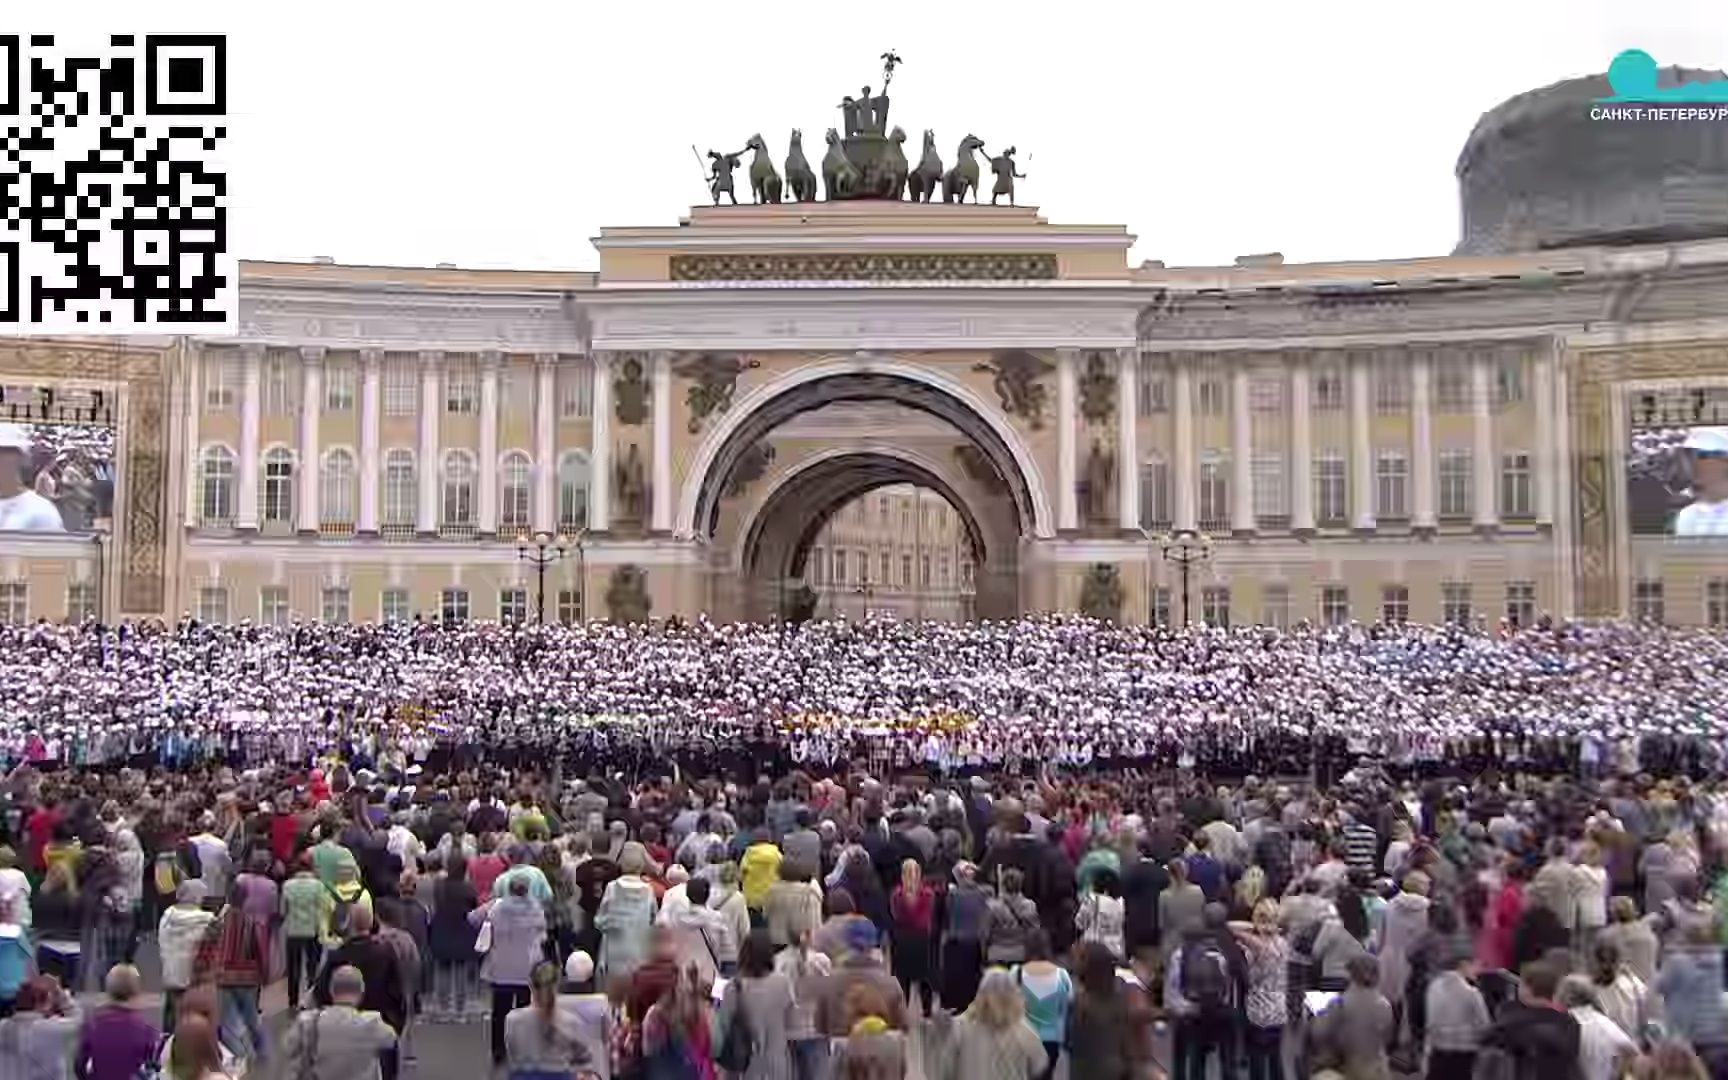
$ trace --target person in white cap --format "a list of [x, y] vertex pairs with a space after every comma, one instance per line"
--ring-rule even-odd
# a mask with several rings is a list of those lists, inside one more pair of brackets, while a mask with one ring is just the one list
[[0, 422], [0, 531], [65, 532], [61, 516], [54, 503], [26, 485], [23, 478], [25, 464], [32, 445], [28, 432], [22, 425]]
[[1693, 495], [1694, 501], [1676, 514], [1674, 534], [1681, 537], [1728, 536], [1728, 425], [1691, 428], [1682, 446], [1690, 457]]

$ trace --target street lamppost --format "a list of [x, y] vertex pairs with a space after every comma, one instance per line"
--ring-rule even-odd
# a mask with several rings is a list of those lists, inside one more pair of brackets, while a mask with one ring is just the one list
[[868, 621], [874, 589], [872, 582], [867, 579], [854, 590], [862, 597], [861, 621]]
[[1208, 560], [1212, 553], [1212, 542], [1209, 536], [1196, 530], [1183, 528], [1167, 534], [1162, 538], [1161, 545], [1163, 558], [1176, 564], [1179, 568], [1183, 627], [1191, 626], [1191, 577], [1193, 564]]
[[541, 530], [530, 537], [525, 534], [518, 537], [517, 549], [519, 560], [527, 562], [535, 568], [537, 584], [536, 593], [536, 618], [539, 623], [544, 624], [545, 577], [548, 566], [564, 557], [569, 542], [562, 536], [555, 537]]

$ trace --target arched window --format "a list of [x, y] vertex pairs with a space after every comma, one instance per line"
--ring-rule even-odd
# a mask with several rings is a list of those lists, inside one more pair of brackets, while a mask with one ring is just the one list
[[320, 504], [321, 524], [342, 527], [354, 524], [355, 460], [352, 454], [344, 449], [333, 449], [325, 454], [320, 479]]
[[414, 527], [416, 523], [417, 499], [417, 481], [414, 452], [403, 447], [387, 450], [384, 459], [382, 526], [400, 529]]
[[530, 522], [532, 467], [529, 457], [520, 451], [511, 451], [504, 456], [499, 467], [499, 494], [498, 525], [500, 532], [514, 533], [527, 528]]
[[200, 516], [202, 524], [208, 526], [231, 525], [235, 515], [236, 499], [235, 459], [233, 453], [223, 446], [210, 446], [203, 451], [200, 466]]
[[583, 451], [570, 451], [561, 457], [558, 464], [558, 529], [562, 532], [573, 532], [587, 527], [590, 477], [590, 466], [588, 457]]
[[474, 524], [476, 469], [473, 456], [465, 450], [451, 450], [445, 454], [443, 466], [443, 496], [441, 522], [446, 527], [466, 527]]
[[294, 505], [294, 479], [295, 465], [292, 451], [282, 447], [271, 448], [264, 456], [261, 517], [264, 524], [287, 525], [293, 523]]

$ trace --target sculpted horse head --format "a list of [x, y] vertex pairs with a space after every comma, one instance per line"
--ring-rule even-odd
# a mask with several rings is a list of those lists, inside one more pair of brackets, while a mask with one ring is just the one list
[[968, 134], [962, 140], [957, 150], [957, 155], [963, 157], [977, 150], [982, 150], [985, 145], [983, 141], [973, 134]]
[[825, 137], [827, 144], [831, 147], [837, 147], [841, 144], [841, 139], [836, 128], [828, 128]]
[[757, 151], [759, 153], [767, 153], [767, 148], [763, 136], [759, 133], [752, 135], [746, 143], [746, 149]]
[[793, 128], [790, 134], [790, 148], [801, 148], [801, 142], [802, 136], [801, 129]]
[[907, 136], [903, 129], [896, 125], [891, 131], [889, 135], [889, 140], [896, 144], [903, 144], [906, 140]]

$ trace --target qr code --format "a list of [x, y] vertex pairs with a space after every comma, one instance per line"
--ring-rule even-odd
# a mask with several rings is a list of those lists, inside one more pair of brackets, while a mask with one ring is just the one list
[[4, 133], [0, 186], [0, 334], [233, 334], [237, 323], [237, 261], [227, 253], [226, 184], [222, 152], [227, 140], [226, 37], [220, 34], [115, 34], [79, 40], [56, 34], [0, 34], [0, 133]]

